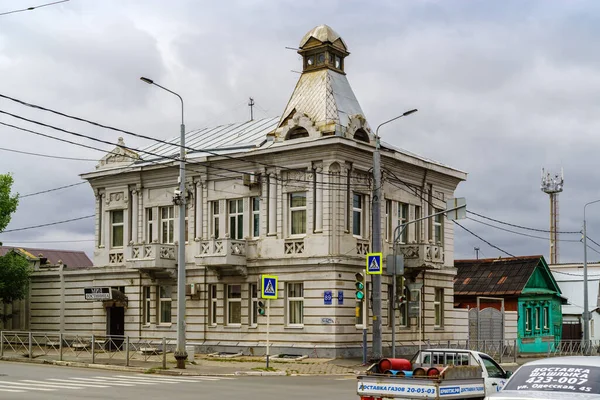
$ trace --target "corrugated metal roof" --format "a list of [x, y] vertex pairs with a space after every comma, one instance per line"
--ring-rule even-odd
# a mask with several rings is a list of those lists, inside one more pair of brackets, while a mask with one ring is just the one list
[[[247, 150], [259, 147], [267, 140], [267, 134], [275, 129], [280, 117], [273, 117], [256, 120], [222, 125], [214, 127], [195, 130], [186, 133], [186, 147], [196, 150], [194, 151], [187, 149], [187, 156], [197, 156], [201, 154], [206, 150], [219, 153], [228, 153], [228, 149], [237, 148], [246, 148]], [[180, 136], [177, 136], [167, 140], [170, 144], [159, 143], [148, 146], [139, 152], [146, 162], [150, 160], [155, 159], [153, 155], [147, 155], [143, 151], [152, 153], [164, 157], [178, 157]]]
[[77, 268], [92, 267], [93, 263], [83, 251], [59, 250], [48, 249], [26, 248], [20, 247], [0, 246], [0, 255], [2, 256], [14, 249], [20, 253], [28, 257], [34, 256], [34, 258], [45, 257], [50, 265], [57, 265], [59, 260], [63, 262], [63, 264], [70, 268]]
[[457, 269], [457, 274], [455, 278], [454, 289], [455, 295], [511, 295], [520, 294], [538, 265], [540, 264], [542, 256], [530, 256], [493, 259], [455, 260], [454, 265]]

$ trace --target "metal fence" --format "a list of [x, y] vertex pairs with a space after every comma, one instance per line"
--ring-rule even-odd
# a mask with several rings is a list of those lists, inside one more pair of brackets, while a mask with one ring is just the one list
[[[436, 341], [426, 340], [420, 343], [420, 348], [458, 349], [456, 350], [473, 350], [482, 352], [488, 354], [500, 362], [516, 362], [519, 354], [518, 350], [517, 339], [512, 340], [456, 340]], [[419, 347], [419, 342], [408, 342], [404, 341], [397, 345], [397, 354], [401, 354], [407, 356], [415, 354]]]
[[167, 355], [174, 352], [176, 347], [176, 339], [164, 338], [148, 338], [128, 336], [109, 336], [77, 334], [72, 333], [5, 331], [0, 331], [0, 357], [7, 357], [49, 360], [70, 361], [89, 363], [110, 364], [130, 366], [159, 367], [167, 368]]
[[581, 340], [563, 340], [557, 343], [553, 343], [549, 344], [548, 349], [548, 356], [559, 356], [582, 355], [593, 355], [597, 356], [600, 355], [600, 341], [593, 341], [585, 342]]

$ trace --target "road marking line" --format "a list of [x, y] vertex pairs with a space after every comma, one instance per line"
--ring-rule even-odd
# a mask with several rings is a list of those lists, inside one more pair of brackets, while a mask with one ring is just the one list
[[23, 390], [9, 389], [6, 389], [0, 388], [0, 392], [8, 392], [19, 393], [23, 393], [27, 391]]
[[[20, 389], [24, 389], [42, 391], [53, 391], [57, 389], [52, 388], [41, 388], [34, 386], [31, 384], [22, 383], [16, 382], [0, 381], [0, 385], [2, 386], [11, 387], [15, 387]], [[9, 386], [12, 385], [14, 386]]]
[[[111, 378], [115, 380], [118, 382], [127, 383], [131, 383], [143, 385], [154, 385], [158, 383], [159, 382], [153, 382], [141, 381], [132, 379], [122, 378], [115, 376]], [[95, 378], [104, 378], [101, 376], [97, 377]]]
[[126, 379], [140, 383], [163, 383], [172, 384], [179, 383], [180, 381], [170, 378], [148, 378], [140, 376], [118, 376], [116, 377], [122, 379]]
[[176, 383], [185, 382], [197, 382], [200, 380], [194, 380], [188, 379], [184, 377], [158, 377], [160, 376], [155, 377], [139, 376], [135, 376], [132, 378], [139, 379], [145, 381], [176, 382]]
[[42, 386], [46, 386], [54, 388], [72, 389], [76, 390], [83, 389], [83, 387], [75, 386], [71, 385], [67, 385], [59, 383], [55, 383], [44, 381], [26, 380], [22, 380], [19, 382], [24, 382], [31, 385]]
[[135, 386], [134, 384], [124, 383], [119, 383], [107, 381], [103, 379], [82, 378], [71, 378], [71, 380], [81, 381], [86, 382], [94, 383], [95, 382], [116, 386], [122, 386], [131, 387]]
[[110, 386], [107, 386], [99, 385], [87, 383], [77, 383], [79, 382], [72, 383], [71, 384], [72, 380], [61, 379], [53, 378], [48, 378], [47, 380], [49, 381], [58, 382], [61, 384], [63, 384], [75, 386], [97, 388], [106, 388]]

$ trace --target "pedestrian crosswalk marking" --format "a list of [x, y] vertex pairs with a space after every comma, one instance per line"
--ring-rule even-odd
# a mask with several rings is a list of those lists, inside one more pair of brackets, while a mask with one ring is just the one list
[[29, 379], [14, 381], [0, 379], [0, 393], [24, 393], [30, 391], [58, 391], [63, 389], [72, 390], [79, 390], [99, 388], [129, 387], [141, 385], [152, 385], [186, 383], [198, 383], [215, 381], [237, 379], [232, 377], [202, 376], [150, 376], [139, 374], [141, 375], [127, 375], [93, 376], [88, 378], [76, 377], [70, 377], [61, 379], [57, 378], [47, 378], [43, 380], [37, 380]]

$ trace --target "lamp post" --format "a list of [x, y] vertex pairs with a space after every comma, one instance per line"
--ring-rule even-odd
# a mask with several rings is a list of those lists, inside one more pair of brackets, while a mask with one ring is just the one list
[[[372, 214], [373, 221], [372, 252], [377, 253], [381, 252], [381, 176], [380, 153], [380, 144], [378, 132], [381, 126], [418, 111], [417, 109], [413, 109], [382, 123], [377, 127], [375, 137], [375, 150], [373, 154], [373, 170], [374, 180]], [[382, 358], [382, 347], [381, 316], [382, 312], [381, 293], [381, 275], [375, 274], [373, 277], [373, 298], [372, 302], [373, 312], [373, 358], [378, 359]]]
[[589, 202], [584, 205], [583, 222], [583, 234], [584, 256], [583, 281], [584, 286], [583, 291], [584, 296], [583, 327], [584, 352], [585, 356], [589, 354], [589, 344], [590, 338], [589, 333], [588, 290], [587, 258], [587, 241], [586, 216], [586, 207], [589, 205], [600, 202], [600, 200], [594, 200], [596, 201]]
[[156, 83], [149, 78], [141, 77], [140, 79], [144, 82], [158, 87], [178, 97], [181, 102], [180, 148], [179, 173], [179, 193], [175, 193], [174, 202], [179, 205], [179, 216], [178, 221], [179, 225], [178, 236], [178, 249], [177, 266], [178, 270], [177, 279], [177, 346], [174, 355], [177, 361], [177, 368], [185, 369], [185, 362], [187, 355], [185, 345], [185, 312], [186, 308], [185, 287], [186, 280], [185, 243], [185, 211], [186, 207], [185, 184], [185, 136], [184, 113], [184, 103], [182, 97], [178, 94]]

